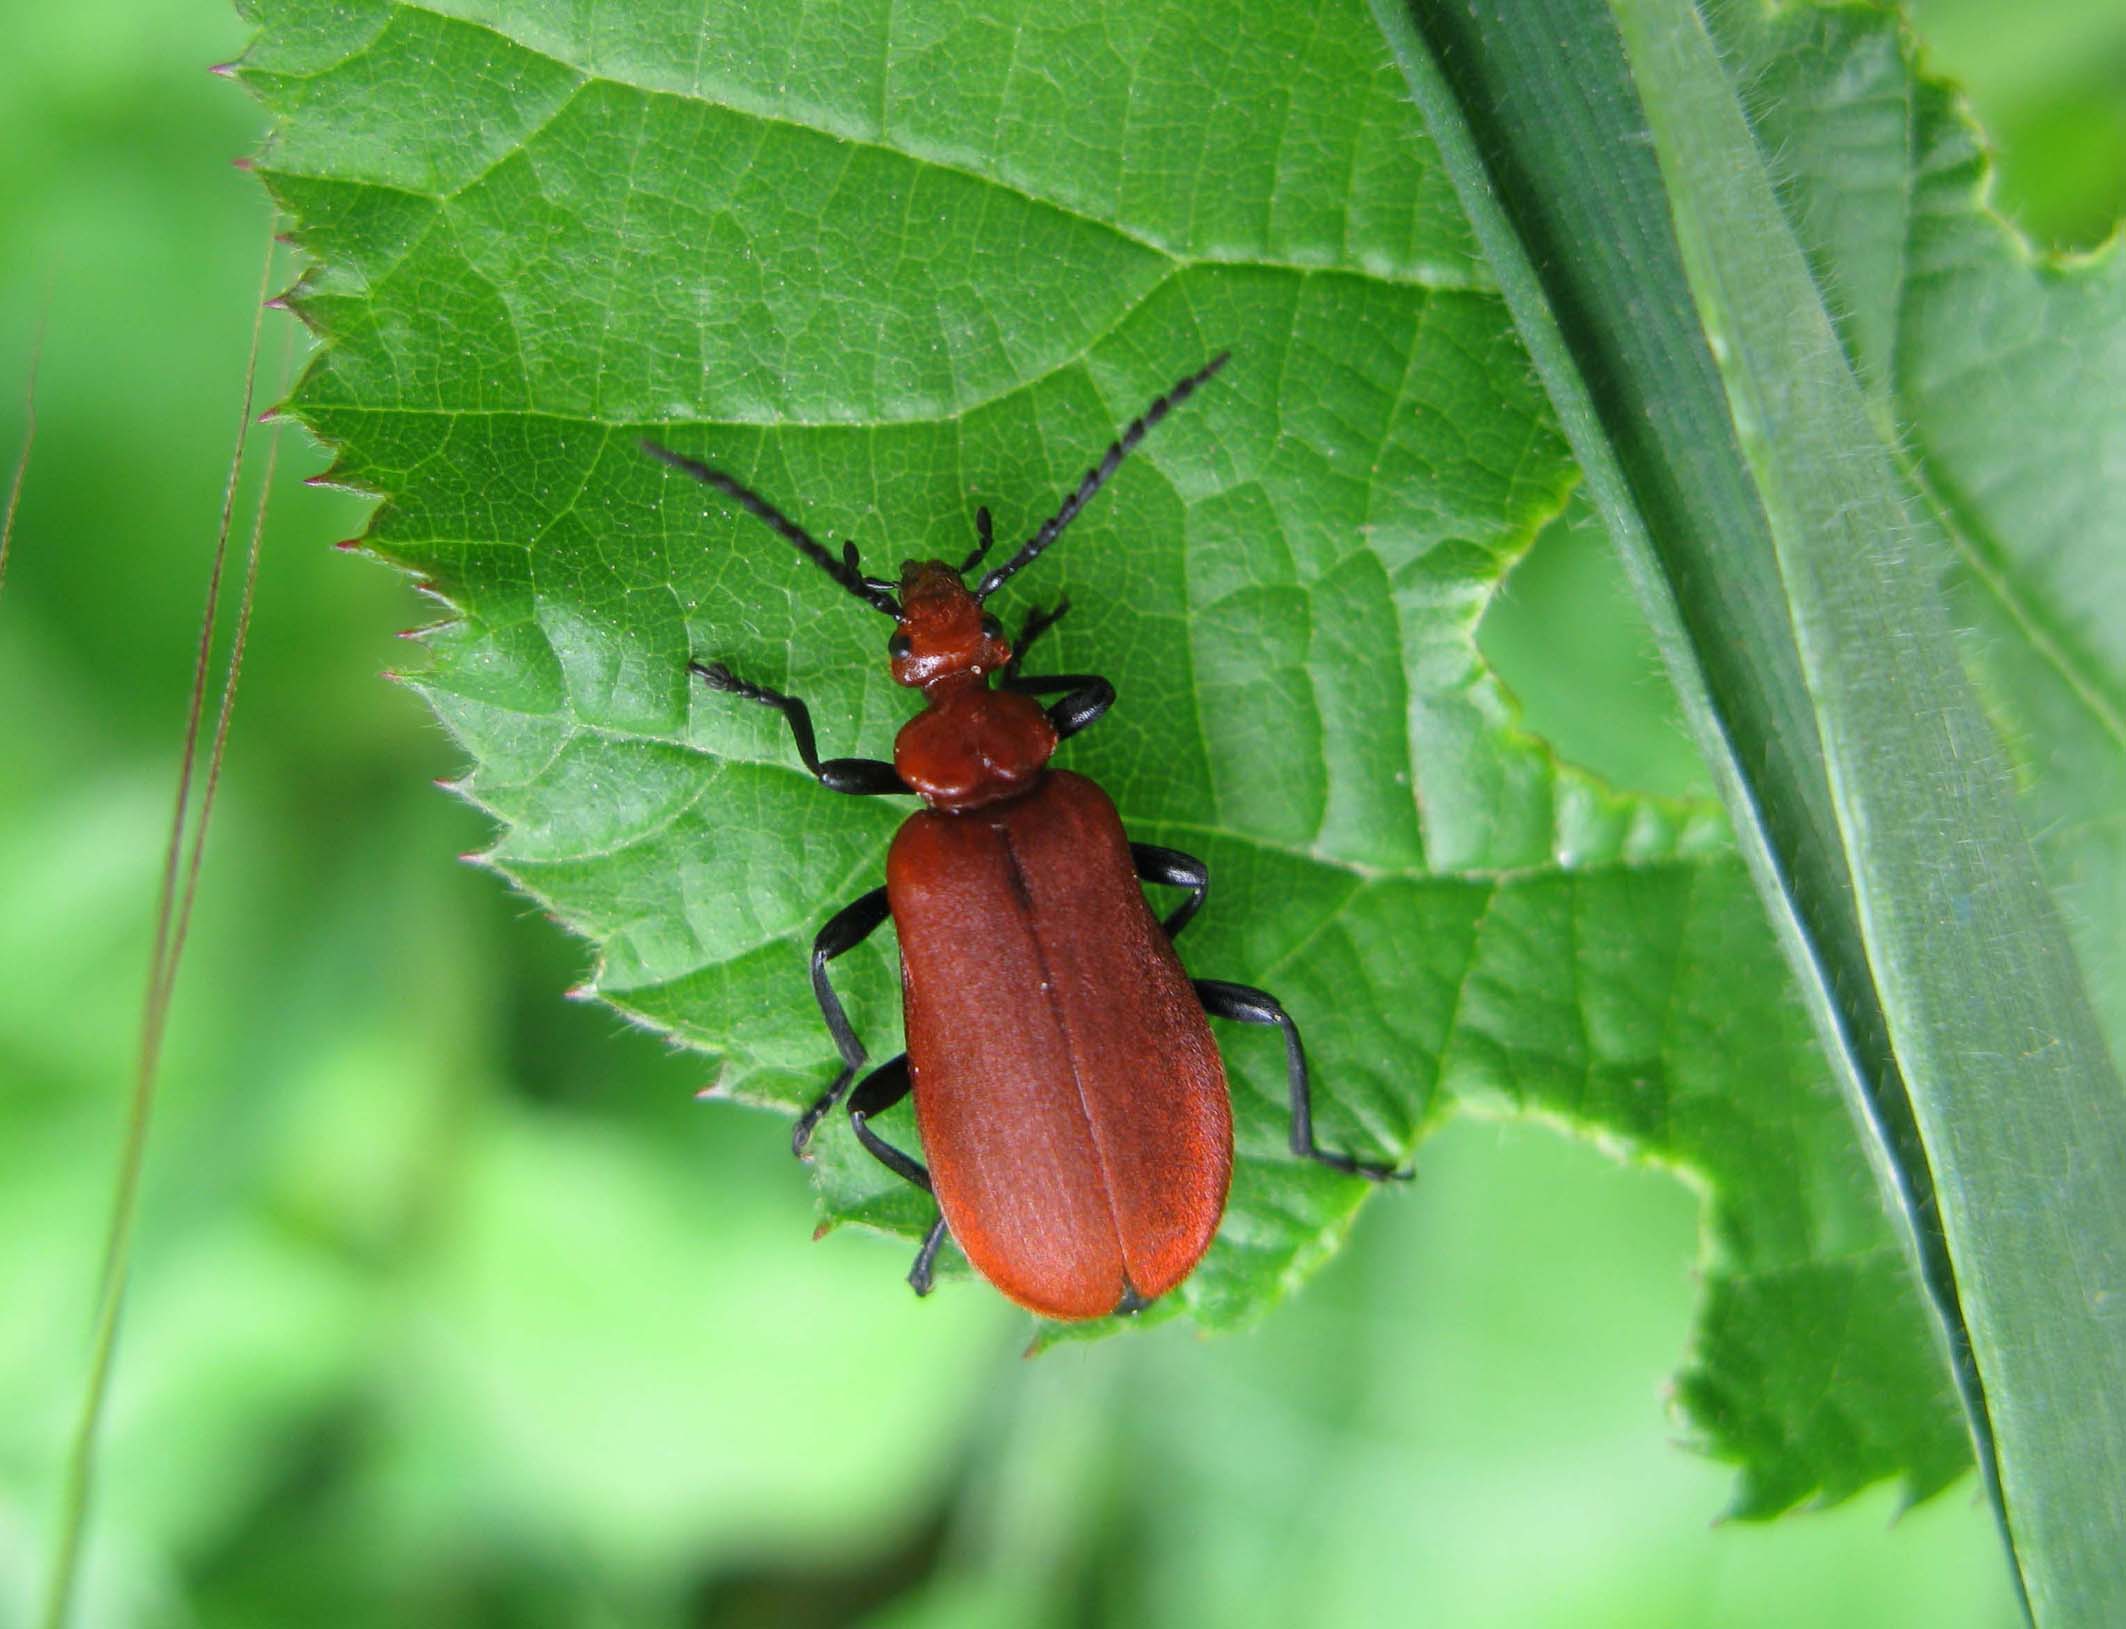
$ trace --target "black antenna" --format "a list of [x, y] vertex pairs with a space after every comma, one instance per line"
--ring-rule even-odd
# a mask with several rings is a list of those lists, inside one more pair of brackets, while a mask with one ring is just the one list
[[882, 613], [898, 618], [902, 611], [885, 582], [865, 575], [859, 568], [856, 546], [847, 542], [839, 559], [809, 532], [753, 490], [719, 470], [646, 439], [639, 444], [644, 453], [727, 495], [787, 540], [846, 590]]
[[[1179, 381], [1149, 406], [1108, 449], [1100, 464], [1088, 472], [1057, 512], [1007, 561], [987, 574], [973, 592], [982, 601], [1047, 549], [1114, 473], [1123, 460], [1165, 416], [1219, 372], [1229, 359], [1229, 352], [1221, 352], [1197, 372]], [[986, 540], [963, 571], [979, 560], [989, 545]]]

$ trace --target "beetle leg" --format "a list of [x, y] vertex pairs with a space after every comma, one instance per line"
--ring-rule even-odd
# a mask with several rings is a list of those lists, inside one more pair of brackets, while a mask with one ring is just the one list
[[927, 1233], [914, 1263], [908, 1275], [908, 1282], [919, 1297], [928, 1295], [933, 1287], [933, 1275], [935, 1260], [946, 1234], [945, 1223], [941, 1213]]
[[1048, 610], [1037, 609], [1029, 613], [1019, 638], [1014, 644], [1013, 653], [1003, 671], [1004, 683], [1010, 687], [1019, 679], [1019, 669], [1028, 651], [1036, 640], [1063, 617], [1071, 609], [1068, 598], [1064, 597]]
[[854, 796], [904, 794], [911, 791], [890, 762], [860, 758], [841, 758], [822, 761], [818, 756], [814, 731], [806, 706], [800, 699], [738, 679], [723, 663], [690, 661], [689, 669], [713, 689], [780, 710], [787, 721], [806, 770], [826, 788]]
[[825, 1092], [802, 1114], [793, 1131], [793, 1152], [801, 1159], [806, 1158], [808, 1144], [819, 1123], [843, 1097], [868, 1054], [855, 1034], [827, 976], [826, 963], [860, 944], [885, 921], [890, 913], [886, 888], [880, 886], [840, 910], [822, 928], [814, 940], [810, 966], [811, 984], [825, 1023], [843, 1061], [843, 1067]]
[[982, 561], [994, 546], [993, 520], [989, 510], [985, 505], [977, 507], [975, 521], [978, 541], [976, 547], [961, 563], [957, 569], [963, 579]]
[[1208, 871], [1204, 861], [1180, 851], [1147, 844], [1131, 843], [1130, 847], [1138, 877], [1145, 882], [1188, 889], [1189, 897], [1163, 919], [1161, 925], [1170, 942], [1186, 927], [1203, 905], [1209, 885]]
[[1409, 1180], [1415, 1172], [1388, 1164], [1363, 1163], [1351, 1156], [1321, 1149], [1314, 1142], [1311, 1123], [1311, 1096], [1307, 1063], [1297, 1024], [1276, 999], [1260, 989], [1216, 980], [1196, 980], [1193, 985], [1210, 1016], [1259, 1025], [1275, 1024], [1283, 1031], [1286, 1052], [1291, 1118], [1290, 1146], [1293, 1154], [1372, 1181]]
[[871, 1131], [868, 1121], [899, 1103], [911, 1091], [911, 1079], [905, 1054], [874, 1071], [861, 1082], [849, 1099], [849, 1116], [861, 1143], [873, 1156], [906, 1181], [928, 1193], [934, 1191], [927, 1168]]
[[1067, 692], [1045, 711], [1060, 738], [1068, 738], [1098, 721], [1114, 703], [1117, 695], [1110, 681], [1097, 675], [1050, 675], [1034, 677], [1017, 676], [1006, 672], [999, 687], [1030, 695], [1049, 695]]
[[[872, 1155], [902, 1178], [929, 1193], [933, 1189], [927, 1169], [869, 1129], [868, 1120], [898, 1104], [910, 1092], [912, 1084], [905, 1053], [867, 1076], [850, 1098], [849, 1113], [859, 1139]], [[934, 1263], [947, 1230], [941, 1213], [927, 1232], [907, 1280], [919, 1296], [927, 1295], [933, 1286]]]

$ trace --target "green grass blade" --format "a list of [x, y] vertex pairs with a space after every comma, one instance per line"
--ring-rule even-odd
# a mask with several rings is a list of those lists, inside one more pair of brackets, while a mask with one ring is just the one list
[[1422, 3], [1406, 13], [1376, 5], [1613, 531], [1636, 573], [1757, 877], [1861, 1118], [1868, 1126], [1942, 1325], [2033, 1610], [2043, 1623], [2112, 1623], [2126, 1613], [2126, 1303], [2126, 1216], [2115, 1191], [2126, 1162], [2126, 1104], [2017, 814], [2006, 760], [1969, 691], [1893, 454], [1875, 429], [1745, 116], [1700, 17], [1680, 0], [1534, 3], [1483, 13]]

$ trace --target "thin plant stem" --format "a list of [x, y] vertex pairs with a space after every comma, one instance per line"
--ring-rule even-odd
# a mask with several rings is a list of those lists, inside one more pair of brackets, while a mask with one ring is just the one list
[[40, 317], [32, 346], [24, 395], [24, 434], [13, 474], [3, 516], [0, 516], [0, 586], [4, 586], [17, 514], [37, 429], [36, 396], [37, 381], [45, 334], [45, 319]]
[[184, 945], [250, 619], [277, 433], [263, 484], [198, 816], [191, 824], [188, 861], [185, 842], [220, 598], [237, 495], [251, 426], [265, 301], [270, 287], [276, 247], [269, 228], [253, 319], [238, 428], [226, 482], [189, 698], [177, 788], [156, 911], [134, 1080], [98, 1287], [89, 1372], [65, 1470], [57, 1540], [43, 1619], [44, 1629], [64, 1629], [69, 1619], [92, 1492], [97, 1435], [108, 1392], [127, 1280], [140, 1181], [172, 991]]

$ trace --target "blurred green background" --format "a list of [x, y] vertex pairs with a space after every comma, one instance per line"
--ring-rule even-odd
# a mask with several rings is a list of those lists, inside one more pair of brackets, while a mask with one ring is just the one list
[[[363, 505], [295, 484], [322, 459], [289, 435], [222, 806], [168, 1047], [79, 1623], [930, 1626], [935, 1624], [2008, 1625], [2015, 1617], [1990, 1520], [1971, 1483], [1900, 1517], [1893, 1489], [1763, 1527], [1718, 1524], [1729, 1475], [1678, 1443], [1662, 1390], [1688, 1339], [1697, 1201], [1685, 1186], [1536, 1128], [1461, 1122], [1424, 1149], [1420, 1183], [1369, 1206], [1345, 1255], [1254, 1335], [1206, 1343], [1179, 1326], [1021, 1362], [1028, 1322], [981, 1286], [960, 1281], [919, 1305], [901, 1284], [905, 1250], [851, 1233], [811, 1244], [811, 1198], [779, 1120], [690, 1100], [702, 1067], [559, 995], [582, 971], [578, 947], [452, 855], [485, 842], [481, 818], [428, 785], [459, 766], [416, 700], [376, 677], [401, 654], [389, 632], [430, 614], [401, 582], [326, 545], [361, 528]], [[0, 454], [22, 441], [21, 381], [44, 312], [37, 439], [0, 618], [0, 1383], [0, 1624], [32, 1621], [49, 1559], [58, 1470], [85, 1368], [89, 1309], [124, 1112], [176, 744], [268, 215], [261, 191], [228, 162], [257, 143], [256, 109], [203, 69], [242, 49], [244, 26], [216, 0], [85, 0], [8, 10], [0, 134]], [[1917, 18], [1941, 65], [1967, 83], [2004, 153], [2001, 203], [2044, 243], [2094, 245], [2126, 201], [2126, 12], [2108, 0], [1929, 1]], [[1568, 754], [1666, 790], [1696, 776], [1679, 737], [1616, 724], [1652, 711], [1660, 681], [1599, 538], [1554, 529], [1492, 618], [1486, 645]], [[262, 399], [278, 378], [287, 320], [269, 313]]]

